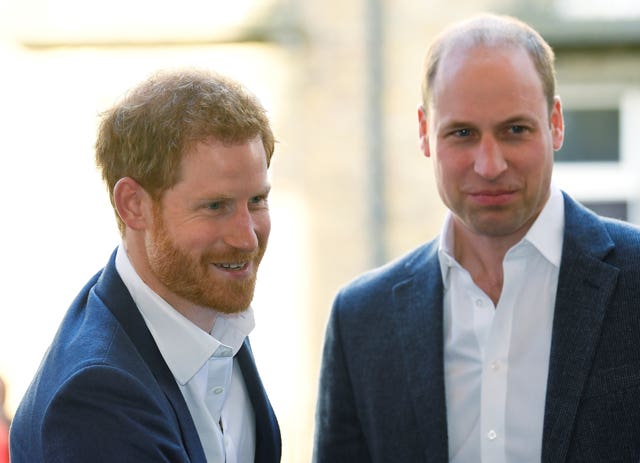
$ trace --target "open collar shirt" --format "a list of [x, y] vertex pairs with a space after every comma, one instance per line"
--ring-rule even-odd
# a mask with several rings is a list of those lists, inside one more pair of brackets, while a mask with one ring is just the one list
[[177, 382], [192, 416], [208, 462], [213, 463], [223, 462], [232, 463], [253, 461], [255, 452], [255, 421], [253, 410], [239, 366], [234, 357], [255, 325], [252, 309], [236, 315], [217, 314], [216, 322], [211, 333], [207, 333], [183, 316], [143, 282], [133, 267], [122, 243], [116, 254], [116, 268], [142, 315], [164, 359]]
[[444, 338], [445, 382], [450, 462], [515, 463], [540, 462], [543, 424], [554, 308], [562, 250], [564, 221], [564, 204], [561, 192], [553, 185], [549, 200], [523, 239], [509, 250], [503, 259], [503, 287], [497, 306], [473, 281], [469, 273], [455, 260], [452, 215], [448, 213], [440, 236], [439, 258], [444, 286]]

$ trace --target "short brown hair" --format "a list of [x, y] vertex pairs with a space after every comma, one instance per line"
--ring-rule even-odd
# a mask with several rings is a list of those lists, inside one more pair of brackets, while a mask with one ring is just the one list
[[431, 96], [432, 88], [441, 58], [448, 51], [458, 47], [467, 49], [482, 45], [491, 46], [511, 46], [524, 48], [529, 54], [541, 79], [544, 94], [550, 111], [553, 106], [556, 84], [556, 75], [554, 65], [554, 53], [552, 49], [540, 34], [527, 24], [513, 17], [484, 13], [455, 24], [446, 29], [435, 38], [428, 50], [424, 62], [421, 85], [423, 106], [427, 111]]
[[[259, 136], [266, 152], [268, 167], [274, 150], [275, 141], [265, 110], [256, 97], [235, 81], [213, 72], [195, 69], [159, 71], [130, 91], [124, 98], [102, 114], [96, 144], [96, 161], [109, 192], [111, 201], [115, 208], [113, 194], [115, 185], [121, 178], [130, 177], [137, 181], [155, 200], [159, 200], [164, 192], [179, 182], [181, 157], [195, 143], [211, 137], [225, 144], [243, 143]], [[120, 233], [124, 234], [124, 225], [116, 213]]]

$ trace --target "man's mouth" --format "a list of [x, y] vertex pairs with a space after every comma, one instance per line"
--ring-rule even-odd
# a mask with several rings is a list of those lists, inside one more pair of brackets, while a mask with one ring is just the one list
[[241, 263], [219, 263], [213, 264], [217, 267], [226, 270], [240, 270], [246, 267], [248, 264], [247, 262], [243, 262]]

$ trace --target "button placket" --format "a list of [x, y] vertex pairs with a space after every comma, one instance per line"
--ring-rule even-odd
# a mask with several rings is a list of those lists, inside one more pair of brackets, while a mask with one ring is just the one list
[[219, 350], [209, 360], [209, 369], [208, 374], [207, 391], [205, 401], [208, 408], [215, 422], [219, 422], [222, 408], [226, 399], [228, 387], [230, 383], [233, 363], [232, 357], [218, 356]]
[[508, 354], [511, 314], [507, 311], [501, 311], [491, 306], [486, 301], [484, 310], [491, 308], [493, 315], [483, 355], [484, 359], [482, 370], [481, 399], [481, 429], [484, 443], [480, 445], [483, 461], [501, 461], [504, 453], [505, 409], [507, 392]]

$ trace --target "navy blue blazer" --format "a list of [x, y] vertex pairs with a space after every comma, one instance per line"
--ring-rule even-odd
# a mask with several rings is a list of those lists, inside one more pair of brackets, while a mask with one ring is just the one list
[[[127, 462], [207, 462], [195, 426], [180, 390], [134, 302], [116, 270], [114, 253], [106, 267], [91, 279], [73, 302], [20, 405], [13, 420], [10, 439], [12, 463]], [[272, 463], [280, 461], [281, 445], [278, 423], [258, 375], [249, 344], [246, 340], [237, 356], [255, 413], [256, 429], [256, 462]]]
[[[443, 350], [443, 286], [437, 252], [438, 243], [434, 240], [392, 263], [365, 274], [340, 291], [335, 300], [327, 327], [316, 416], [314, 459], [316, 463], [407, 462], [448, 462], [448, 451]], [[640, 457], [640, 230], [627, 224], [597, 217], [565, 195], [565, 232], [554, 317], [543, 430], [542, 462], [637, 462]]]

